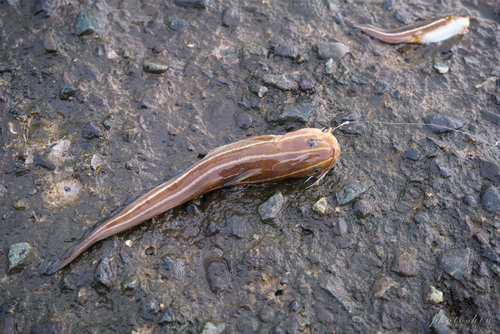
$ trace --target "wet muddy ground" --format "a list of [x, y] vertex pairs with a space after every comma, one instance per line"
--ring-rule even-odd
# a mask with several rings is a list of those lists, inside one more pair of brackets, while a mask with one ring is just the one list
[[[165, 332], [212, 333], [494, 333], [499, 331], [500, 287], [500, 147], [490, 147], [500, 139], [499, 1], [382, 2], [302, 0], [286, 1], [139, 1], [5, 0], [0, 3], [0, 198], [2, 219], [0, 226], [0, 327], [4, 333], [161, 333]], [[254, 135], [279, 134], [308, 126], [318, 128], [341, 125], [346, 120], [356, 121], [333, 131], [343, 149], [338, 164], [318, 186], [307, 189], [303, 179], [285, 180], [278, 183], [231, 187], [211, 192], [125, 232], [98, 243], [64, 269], [49, 277], [41, 274], [46, 263], [62, 254], [92, 227], [120, 208], [129, 196], [147, 191], [200, 159], [213, 148]], [[453, 13], [472, 17], [469, 33], [435, 45], [386, 45], [344, 25], [343, 18], [391, 28]], [[428, 120], [461, 130], [466, 134], [416, 125], [388, 125], [375, 122], [422, 123]]]

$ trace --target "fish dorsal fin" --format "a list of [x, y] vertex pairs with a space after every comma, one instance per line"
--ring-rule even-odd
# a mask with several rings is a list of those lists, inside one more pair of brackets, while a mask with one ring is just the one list
[[453, 20], [453, 14], [450, 15], [446, 17], [446, 21], [449, 23], [450, 22]]
[[249, 137], [251, 138], [244, 139], [247, 140], [262, 140], [269, 141], [279, 136], [273, 135], [260, 135], [262, 136]]
[[223, 185], [226, 186], [234, 185], [250, 178], [256, 176], [261, 173], [261, 169], [251, 169], [244, 172], [231, 181]]

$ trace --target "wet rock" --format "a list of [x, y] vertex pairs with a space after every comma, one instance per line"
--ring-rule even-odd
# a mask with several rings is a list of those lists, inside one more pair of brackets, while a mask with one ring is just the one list
[[414, 218], [413, 218], [416, 223], [421, 224], [427, 223], [429, 220], [429, 219], [428, 215], [424, 212], [423, 212], [415, 215]]
[[300, 303], [297, 301], [295, 300], [291, 302], [290, 303], [288, 307], [288, 310], [291, 312], [298, 312], [300, 308]]
[[61, 100], [68, 100], [78, 92], [80, 90], [76, 87], [75, 87], [69, 83], [67, 83], [63, 85], [60, 91], [59, 96]]
[[315, 86], [316, 83], [315, 82], [312, 78], [306, 75], [304, 75], [303, 77], [302, 75], [299, 85], [299, 89], [302, 91], [307, 91], [312, 90]]
[[345, 287], [344, 283], [337, 277], [330, 277], [328, 280], [326, 285], [321, 285], [321, 287], [331, 294], [335, 298], [341, 303], [348, 312], [350, 312], [357, 308], [358, 306], [356, 302], [352, 300], [348, 292]]
[[200, 9], [206, 9], [209, 1], [205, 0], [176, 0], [175, 3], [178, 6], [195, 8]]
[[21, 211], [26, 209], [28, 208], [28, 204], [26, 200], [27, 199], [19, 198], [15, 200], [14, 200], [12, 204], [12, 205], [17, 211]]
[[279, 250], [269, 247], [259, 247], [261, 248], [250, 249], [244, 253], [244, 261], [246, 266], [250, 268], [262, 268], [266, 266], [271, 266], [275, 264], [280, 266], [283, 257]]
[[368, 189], [368, 187], [364, 185], [360, 186], [356, 184], [351, 183], [342, 188], [340, 192], [336, 193], [337, 204], [341, 206], [347, 205], [351, 203], [356, 199], [363, 195]]
[[248, 237], [249, 233], [248, 228], [248, 224], [243, 218], [243, 217], [236, 215], [234, 215], [227, 219], [227, 221], [226, 230], [232, 235], [239, 239], [246, 238]]
[[347, 229], [347, 224], [344, 218], [339, 218], [339, 219], [335, 224], [334, 222], [333, 231], [336, 235], [341, 236], [347, 233], [348, 227]]
[[443, 300], [443, 293], [435, 288], [435, 287], [431, 285], [430, 288], [431, 290], [427, 297], [427, 301], [437, 304], [441, 303]]
[[9, 273], [17, 273], [23, 270], [27, 265], [30, 260], [35, 257], [34, 251], [29, 243], [23, 242], [15, 244], [10, 246], [8, 256], [9, 265], [8, 270]]
[[220, 229], [215, 223], [211, 221], [210, 224], [207, 229], [207, 236], [210, 237], [216, 235], [220, 233]]
[[206, 275], [208, 283], [210, 288], [213, 293], [217, 293], [223, 291], [227, 286], [229, 282], [229, 273], [225, 264], [222, 260], [216, 259], [209, 264], [206, 268]]
[[253, 320], [249, 319], [242, 319], [244, 320], [239, 321], [237, 325], [238, 330], [243, 334], [252, 334], [256, 333], [259, 326], [257, 322]]
[[10, 109], [10, 113], [15, 116], [23, 117], [26, 116], [25, 113], [21, 112], [18, 108], [14, 107]]
[[328, 204], [326, 198], [322, 197], [313, 205], [312, 210], [321, 215], [323, 215], [324, 214]]
[[439, 134], [449, 132], [453, 130], [458, 130], [464, 126], [464, 122], [461, 121], [453, 117], [444, 114], [438, 113], [430, 115], [425, 118], [425, 123], [433, 125], [427, 125], [427, 127], [432, 133]]
[[110, 262], [110, 258], [104, 257], [106, 258], [101, 259], [97, 267], [96, 268], [94, 275], [95, 280], [100, 284], [108, 289], [111, 288], [115, 276], [111, 268]]
[[183, 28], [185, 24], [185, 20], [181, 18], [176, 18], [172, 20], [169, 25], [170, 29], [174, 30], [175, 31], [179, 31]]
[[468, 195], [466, 196], [464, 196], [463, 201], [465, 204], [471, 207], [476, 207], [477, 205], [477, 201], [474, 196]]
[[383, 327], [390, 330], [400, 328], [407, 324], [410, 321], [412, 313], [413, 313], [411, 307], [407, 304], [403, 302], [397, 301], [389, 301], [382, 306], [381, 318]]
[[445, 74], [449, 71], [449, 67], [446, 65], [442, 63], [437, 62], [432, 66], [441, 74]]
[[185, 277], [186, 270], [185, 267], [185, 263], [186, 262], [181, 259], [177, 259], [167, 256], [163, 258], [164, 266], [164, 270], [161, 271], [161, 272], [163, 276], [169, 279], [173, 279], [182, 281]]
[[436, 334], [452, 334], [455, 332], [450, 329], [451, 327], [450, 321], [447, 316], [444, 310], [441, 309], [438, 314], [435, 315], [432, 319], [429, 326]]
[[335, 72], [335, 63], [333, 59], [331, 57], [325, 64], [325, 70], [326, 74], [331, 75]]
[[225, 26], [230, 27], [234, 27], [240, 24], [242, 19], [240, 14], [237, 10], [232, 7], [228, 7], [223, 11], [222, 16], [222, 24]]
[[268, 91], [268, 89], [264, 86], [259, 85], [255, 84], [250, 84], [249, 87], [250, 92], [254, 93], [254, 94], [260, 98], [262, 98], [267, 95]]
[[61, 324], [58, 322], [50, 321], [50, 322], [42, 324], [37, 325], [32, 328], [30, 333], [33, 334], [58, 334], [62, 332], [61, 329]]
[[235, 119], [236, 125], [238, 128], [245, 129], [249, 128], [252, 124], [253, 122], [252, 118], [248, 113], [244, 112], [236, 115]]
[[489, 248], [483, 252], [482, 256], [488, 259], [493, 262], [498, 263], [500, 264], [500, 259], [498, 255], [497, 255], [493, 249]]
[[88, 100], [89, 94], [88, 92], [84, 90], [80, 90], [77, 95], [77, 99], [80, 103], [84, 103]]
[[489, 212], [494, 212], [500, 210], [500, 194], [499, 189], [491, 185], [482, 193], [481, 197], [481, 201], [484, 209]]
[[150, 300], [146, 302], [143, 308], [143, 310], [142, 317], [147, 320], [153, 320], [154, 318], [158, 313], [159, 309], [158, 305], [155, 301], [151, 300]]
[[77, 21], [75, 25], [75, 33], [79, 36], [89, 35], [96, 32], [97, 30], [97, 24], [93, 17], [85, 10], [82, 10], [79, 14], [77, 18]]
[[299, 48], [298, 46], [292, 43], [285, 41], [284, 42], [274, 48], [274, 54], [285, 58], [289, 58], [293, 60], [297, 59], [300, 55]]
[[331, 58], [335, 62], [337, 62], [344, 57], [344, 55], [351, 51], [348, 46], [344, 44], [336, 42], [330, 43], [319, 42], [317, 46], [318, 54], [318, 58], [326, 60]]
[[52, 171], [56, 169], [56, 165], [46, 160], [40, 156], [38, 155], [36, 155], [33, 160], [33, 163], [37, 166], [41, 167], [47, 170]]
[[449, 178], [452, 174], [452, 173], [451, 169], [444, 165], [444, 163], [438, 158], [433, 160], [430, 163], [430, 169], [431, 173], [438, 175], [444, 178]]
[[419, 159], [420, 155], [420, 151], [419, 151], [415, 149], [411, 149], [404, 152], [403, 157], [405, 159], [409, 159], [415, 161], [416, 161]]
[[411, 15], [403, 9], [397, 9], [394, 16], [396, 20], [405, 25], [409, 25], [409, 24], [413, 23], [413, 19]]
[[377, 94], [381, 95], [389, 91], [389, 85], [386, 81], [382, 80], [379, 80], [375, 85], [375, 87]]
[[386, 292], [393, 287], [397, 286], [398, 284], [396, 281], [391, 278], [387, 276], [383, 276], [375, 280], [371, 289], [372, 295], [376, 298], [383, 298]]
[[356, 217], [362, 219], [363, 219], [367, 217], [372, 213], [373, 207], [369, 201], [365, 200], [360, 200], [355, 203], [353, 207], [353, 211]]
[[139, 286], [140, 282], [139, 277], [135, 274], [131, 274], [124, 280], [122, 285], [124, 290], [132, 290]]
[[200, 333], [201, 334], [220, 334], [224, 333], [226, 329], [226, 325], [224, 324], [215, 324], [210, 322], [206, 322], [203, 327]]
[[259, 317], [262, 322], [267, 323], [273, 321], [275, 318], [275, 311], [273, 308], [269, 307], [265, 306], [267, 307], [263, 307], [259, 313]]
[[143, 62], [143, 68], [144, 72], [148, 73], [159, 74], [166, 72], [169, 70], [169, 65], [163, 64], [158, 61], [145, 59]]
[[0, 332], [3, 334], [16, 334], [16, 324], [13, 317], [6, 317], [3, 323], [3, 326], [0, 322]]
[[97, 106], [101, 107], [108, 106], [108, 102], [107, 98], [100, 94], [96, 93], [95, 92], [92, 96], [94, 101]]
[[283, 207], [285, 201], [283, 196], [282, 196], [281, 192], [278, 192], [274, 195], [264, 203], [260, 205], [258, 210], [262, 220], [267, 221], [271, 220], [277, 217], [277, 216], [281, 211]]
[[294, 104], [285, 104], [283, 111], [279, 117], [280, 122], [296, 121], [302, 123], [307, 123], [310, 115], [314, 108], [316, 104], [316, 100], [311, 100], [313, 101]]
[[469, 279], [470, 275], [469, 258], [470, 260], [470, 251], [469, 247], [464, 249], [456, 249], [447, 251], [443, 256], [440, 264], [440, 268], [448, 274], [456, 279], [460, 280], [464, 279]]
[[391, 270], [395, 273], [400, 276], [407, 277], [412, 277], [417, 276], [419, 271], [418, 264], [414, 258], [410, 254], [404, 253], [396, 256], [392, 263]]
[[58, 50], [57, 44], [53, 35], [51, 32], [48, 32], [44, 34], [43, 43], [44, 47], [47, 52], [57, 52]]
[[486, 110], [482, 110], [481, 113], [483, 118], [488, 121], [496, 125], [500, 125], [500, 115], [496, 113], [493, 113]]
[[308, 296], [312, 294], [312, 288], [307, 284], [300, 284], [298, 287], [299, 292], [301, 295]]
[[36, 0], [35, 3], [34, 10], [34, 14], [37, 15], [41, 14], [39, 15], [45, 16], [47, 17], [51, 15], [51, 12], [61, 5], [61, 1], [59, 0]]
[[405, 202], [400, 202], [395, 205], [395, 207], [396, 211], [402, 214], [408, 214], [413, 208], [413, 206], [412, 205]]
[[294, 89], [297, 85], [296, 80], [296, 76], [292, 74], [266, 74], [268, 75], [264, 75], [262, 79], [264, 83], [271, 86], [279, 89], [283, 91], [288, 91]]
[[104, 137], [104, 135], [99, 127], [93, 122], [89, 122], [84, 128], [82, 132], [82, 136], [86, 139], [90, 139]]
[[394, 2], [393, 0], [386, 0], [382, 5], [382, 9], [388, 11], [392, 10]]
[[166, 310], [159, 322], [159, 324], [170, 324], [175, 322], [176, 321], [176, 317], [175, 310], [172, 308], [170, 308]]
[[500, 185], [500, 167], [492, 162], [488, 161], [481, 161], [480, 166], [480, 168], [481, 176], [491, 181], [496, 185]]

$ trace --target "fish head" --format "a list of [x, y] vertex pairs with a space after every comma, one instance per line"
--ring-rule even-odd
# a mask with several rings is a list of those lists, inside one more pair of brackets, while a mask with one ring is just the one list
[[282, 151], [297, 152], [290, 155], [290, 160], [287, 165], [290, 167], [290, 175], [287, 177], [300, 177], [313, 176], [319, 179], [323, 178], [326, 174], [337, 162], [340, 154], [340, 147], [337, 140], [332, 134], [331, 129], [323, 130], [310, 128], [307, 128], [288, 133], [282, 136], [280, 141], [285, 145], [279, 149]]
[[453, 15], [452, 21], [456, 29], [459, 33], [460, 34], [465, 34], [470, 24], [470, 20], [468, 16]]

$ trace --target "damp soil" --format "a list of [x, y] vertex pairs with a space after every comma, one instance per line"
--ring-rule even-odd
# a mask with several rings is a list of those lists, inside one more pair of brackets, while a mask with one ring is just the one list
[[[8, 0], [0, 1], [0, 236], [0, 327], [4, 333], [255, 333], [365, 333], [382, 331], [416, 333], [491, 333], [499, 331], [500, 252], [500, 148], [491, 146], [500, 140], [499, 41], [499, 13], [496, 1], [415, 2], [406, 4], [389, 0], [382, 2], [303, 0], [285, 1], [140, 1]], [[67, 267], [51, 276], [42, 275], [44, 266], [76, 243], [87, 231], [121, 208], [130, 196], [150, 189], [201, 159], [212, 149], [251, 136], [284, 133], [305, 127], [324, 128], [340, 126], [345, 120], [358, 121], [333, 130], [342, 150], [338, 164], [318, 185], [310, 188], [301, 179], [221, 189], [202, 196], [93, 246]], [[471, 16], [469, 33], [435, 45], [387, 45], [343, 24], [343, 18], [390, 28], [452, 13]], [[442, 131], [418, 125], [386, 125], [378, 122], [423, 123], [433, 114], [460, 131]], [[21, 248], [21, 263], [13, 269], [11, 253]], [[440, 75], [434, 66], [438, 62], [448, 67], [448, 72]], [[277, 214], [262, 220], [263, 206]]]

